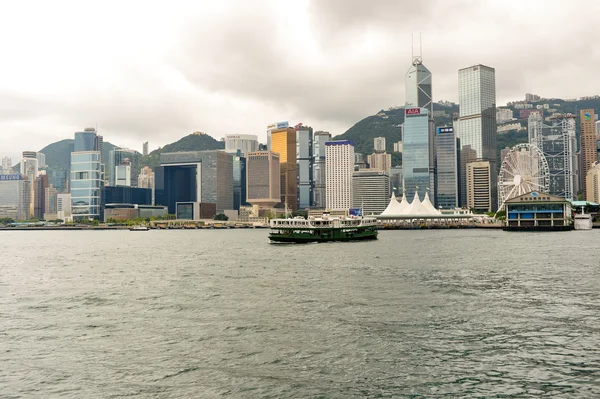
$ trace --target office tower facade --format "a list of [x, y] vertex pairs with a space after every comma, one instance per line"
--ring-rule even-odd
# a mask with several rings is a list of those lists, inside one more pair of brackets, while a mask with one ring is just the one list
[[292, 211], [296, 210], [298, 205], [297, 188], [298, 177], [297, 172], [296, 147], [296, 129], [288, 127], [275, 129], [271, 131], [271, 150], [276, 153], [280, 153], [281, 191], [281, 205]]
[[49, 182], [48, 177], [44, 170], [35, 180], [34, 187], [34, 218], [39, 219], [44, 219], [44, 213], [46, 200], [45, 196], [47, 187], [49, 186]]
[[[124, 148], [116, 148], [110, 151], [108, 163], [109, 167], [108, 178], [110, 186], [120, 185], [137, 187], [138, 178], [140, 169], [141, 154], [135, 150]], [[117, 174], [119, 174], [118, 180], [117, 178]]]
[[403, 166], [395, 166], [390, 169], [390, 190], [394, 193], [396, 197], [401, 197], [403, 192]]
[[491, 190], [492, 181], [491, 178], [491, 163], [488, 161], [475, 161], [466, 164], [467, 189], [467, 207], [476, 211], [492, 212], [496, 206], [492, 203]]
[[58, 193], [64, 193], [69, 191], [68, 187], [69, 175], [68, 170], [60, 169], [54, 169], [49, 177], [49, 183], [56, 189]]
[[586, 178], [586, 192], [588, 196], [587, 201], [598, 203], [600, 203], [600, 162], [595, 162], [587, 173]]
[[[582, 164], [581, 174], [583, 182], [585, 182], [586, 177], [593, 164], [597, 160], [596, 137], [596, 132], [594, 110], [592, 109], [580, 110], [580, 122], [581, 142]], [[587, 190], [586, 184], [583, 184], [583, 196], [584, 200], [589, 200]]]
[[386, 141], [385, 137], [375, 137], [374, 140], [374, 152], [376, 153], [385, 152], [386, 150]]
[[45, 201], [43, 218], [46, 220], [52, 220], [58, 218], [58, 210], [57, 206], [58, 198], [58, 193], [51, 183], [45, 190]]
[[538, 114], [531, 114], [528, 119], [528, 133], [529, 143], [536, 146], [544, 155], [548, 164], [550, 179], [549, 194], [559, 196], [569, 200], [575, 200], [577, 197], [576, 182], [576, 124], [575, 119], [571, 114], [563, 115], [557, 115], [547, 122]]
[[246, 159], [246, 181], [247, 203], [261, 207], [267, 208], [271, 208], [280, 203], [281, 199], [281, 191], [280, 186], [281, 182], [280, 159], [280, 155], [271, 151], [257, 151], [248, 153]]
[[[31, 181], [30, 188], [30, 193], [29, 197], [30, 201], [29, 208], [29, 215], [31, 218], [35, 217], [35, 210], [36, 188], [35, 180], [39, 175], [39, 162], [37, 158], [37, 152], [33, 151], [23, 151], [20, 166], [21, 174], [25, 175]], [[39, 191], [38, 194], [39, 197]]]
[[138, 178], [138, 187], [143, 188], [152, 189], [152, 205], [156, 204], [155, 203], [155, 179], [153, 170], [149, 166], [144, 166], [140, 171]]
[[330, 210], [346, 210], [351, 208], [352, 202], [352, 178], [354, 170], [354, 146], [352, 142], [344, 140], [326, 142], [326, 208]]
[[105, 186], [103, 189], [103, 206], [109, 204], [128, 204], [147, 205], [151, 205], [152, 194], [150, 190], [152, 189], [126, 186]]
[[63, 193], [61, 194], [57, 194], [57, 218], [62, 220], [66, 222], [72, 220], [72, 201], [70, 193]]
[[247, 166], [247, 159], [245, 156], [233, 155], [233, 192], [234, 196], [233, 205], [233, 210], [239, 211], [240, 207], [248, 205], [246, 200], [247, 196], [246, 170]]
[[297, 190], [298, 206], [299, 209], [305, 209], [311, 207], [312, 203], [313, 189], [313, 128], [299, 124], [295, 126], [296, 132], [296, 158], [297, 166], [298, 186]]
[[370, 169], [386, 172], [389, 176], [391, 166], [391, 155], [384, 152], [374, 153], [367, 156], [367, 160]]
[[436, 162], [431, 160], [431, 154], [435, 155], [435, 151], [431, 150], [433, 142], [429, 133], [431, 128], [431, 124], [427, 108], [405, 108], [405, 115], [403, 145], [403, 189], [405, 190], [407, 198], [413, 198], [415, 193], [418, 192], [420, 198], [424, 198], [425, 194], [429, 193], [430, 198], [435, 198], [435, 168], [431, 166]]
[[148, 142], [144, 142], [143, 145], [143, 150], [142, 152], [143, 156], [148, 156], [149, 152], [149, 144]]
[[162, 153], [160, 157], [160, 166], [155, 171], [155, 202], [159, 205], [168, 206], [169, 214], [176, 214], [176, 202], [191, 202], [215, 204], [217, 213], [233, 209], [233, 165], [232, 156], [224, 151], [216, 150], [208, 150], [206, 151], [195, 151], [168, 153]]
[[370, 168], [370, 166], [368, 162], [368, 157], [361, 153], [354, 153], [354, 168], [355, 170], [366, 169]]
[[104, 166], [101, 162], [101, 158], [100, 151], [80, 151], [71, 153], [71, 171], [70, 186], [72, 205], [72, 213], [74, 220], [89, 220], [87, 219], [101, 220], [101, 191], [104, 184]]
[[38, 160], [38, 167], [41, 168], [47, 168], [48, 165], [46, 163], [46, 157], [44, 153], [38, 152], [36, 153], [36, 157]]
[[256, 135], [244, 134], [238, 134], [236, 135], [226, 135], [224, 139], [225, 141], [225, 151], [229, 153], [236, 154], [240, 151], [241, 157], [248, 153], [258, 151], [258, 138]]
[[[434, 205], [436, 204], [436, 172], [435, 137], [433, 115], [432, 86], [432, 73], [423, 65], [421, 56], [413, 56], [412, 64], [406, 75], [405, 86], [406, 93], [405, 120], [402, 128], [403, 154], [403, 163], [407, 156], [410, 164], [404, 167], [405, 189], [410, 199], [417, 190], [421, 198], [428, 191]], [[428, 181], [425, 181], [423, 168], [427, 168]], [[427, 127], [423, 128], [425, 117], [427, 121]]]
[[384, 171], [375, 171], [367, 169], [366, 170], [354, 171], [352, 179], [352, 208], [360, 208], [362, 215], [380, 215], [386, 208], [390, 199], [390, 183], [389, 174]]
[[313, 195], [312, 206], [321, 209], [326, 207], [326, 145], [324, 145], [332, 139], [330, 132], [318, 131], [314, 133], [313, 140]]
[[12, 174], [14, 173], [12, 165], [12, 159], [9, 157], [3, 157], [2, 160], [2, 168], [0, 172], [5, 175]]
[[103, 141], [94, 128], [87, 128], [82, 132], [76, 132], [74, 142], [74, 152], [71, 153], [70, 176], [69, 186], [71, 193], [71, 205], [72, 215], [74, 220], [102, 220], [102, 201], [101, 197], [105, 176], [105, 167], [102, 161], [102, 153]]
[[436, 147], [437, 165], [437, 207], [444, 209], [453, 209], [458, 207], [458, 166], [457, 140], [452, 126], [437, 127]]
[[[458, 73], [459, 91], [459, 112], [458, 129], [460, 137], [461, 163], [467, 164], [476, 161], [490, 161], [491, 175], [490, 196], [492, 200], [492, 207], [496, 208], [498, 203], [497, 190], [497, 163], [496, 136], [497, 132], [496, 115], [495, 69], [482, 65], [476, 65], [466, 68], [460, 69]], [[466, 194], [466, 168], [461, 173], [461, 192]], [[461, 200], [461, 205], [467, 205], [466, 197]]]
[[27, 220], [31, 218], [30, 208], [31, 198], [31, 188], [32, 182], [27, 176], [20, 174], [9, 174], [7, 175], [0, 175], [0, 218], [10, 218], [14, 220]]
[[[287, 121], [282, 121], [280, 122], [272, 123], [267, 126], [267, 146], [266, 150], [271, 152], [272, 148], [272, 132], [275, 130], [288, 128], [289, 126], [289, 122]], [[263, 151], [263, 149], [259, 148], [259, 151]]]

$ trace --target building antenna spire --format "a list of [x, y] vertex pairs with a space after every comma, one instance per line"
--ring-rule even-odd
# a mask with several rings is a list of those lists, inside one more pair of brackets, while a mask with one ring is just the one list
[[419, 42], [420, 40], [419, 47], [419, 55], [422, 59], [422, 41], [421, 32], [419, 32]]
[[414, 35], [415, 34], [411, 33], [411, 58], [414, 59]]

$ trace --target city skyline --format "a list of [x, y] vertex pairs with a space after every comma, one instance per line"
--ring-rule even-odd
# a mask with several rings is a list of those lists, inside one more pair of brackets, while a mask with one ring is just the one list
[[[46, 144], [67, 138], [83, 126], [98, 126], [98, 131], [115, 144], [140, 150], [143, 142], [149, 141], [153, 150], [199, 129], [218, 139], [228, 134], [257, 134], [264, 143], [264, 124], [275, 120], [308, 121], [313, 127], [341, 134], [359, 120], [381, 108], [404, 104], [404, 71], [411, 59], [411, 34], [422, 32], [423, 56], [435, 77], [433, 99], [458, 102], [457, 69], [481, 63], [497, 70], [497, 104], [522, 98], [527, 91], [543, 96], [568, 98], [600, 93], [600, 83], [586, 78], [600, 60], [599, 54], [585, 50], [600, 4], [589, 0], [584, 13], [537, 0], [509, 8], [504, 3], [463, 1], [458, 6], [433, 1], [416, 8], [403, 3], [384, 0], [372, 5], [357, 1], [297, 2], [293, 4], [228, 2], [216, 4], [179, 2], [166, 8], [134, 2], [123, 5], [108, 2], [93, 10], [73, 2], [35, 3], [40, 12], [31, 16], [28, 4], [8, 4], [6, 14], [12, 17], [1, 26], [6, 63], [1, 66], [0, 103], [5, 111], [0, 114], [0, 126], [4, 141], [0, 154], [16, 159], [23, 149], [22, 136], [28, 135], [28, 149], [39, 151]], [[531, 30], [530, 13], [550, 23], [572, 23], [566, 36]], [[392, 15], [407, 15], [410, 22], [399, 27]], [[571, 49], [570, 57], [562, 57], [555, 51], [557, 47]], [[287, 16], [294, 19], [296, 30], [285, 30]], [[111, 26], [111, 30], [90, 28], [94, 26]], [[496, 20], [503, 20], [503, 29], [497, 29]], [[198, 63], [198, 56], [212, 61]], [[39, 59], [45, 59], [41, 69]]]

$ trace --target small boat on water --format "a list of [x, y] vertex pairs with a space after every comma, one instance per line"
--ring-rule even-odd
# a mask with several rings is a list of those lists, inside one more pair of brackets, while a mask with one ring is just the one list
[[583, 206], [580, 214], [575, 214], [574, 217], [574, 229], [577, 230], [592, 230], [593, 226], [592, 216], [590, 214], [586, 214]]
[[131, 231], [149, 231], [149, 228], [146, 226], [142, 226], [138, 225], [128, 229]]
[[326, 241], [353, 241], [377, 239], [377, 219], [372, 217], [362, 217], [332, 216], [326, 211], [322, 217], [306, 218], [300, 217], [281, 219], [272, 219], [270, 222], [270, 230], [269, 239], [274, 242], [295, 243], [328, 242]]

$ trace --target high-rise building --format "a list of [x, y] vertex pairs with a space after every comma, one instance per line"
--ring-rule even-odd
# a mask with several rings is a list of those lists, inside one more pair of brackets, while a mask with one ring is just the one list
[[[594, 109], [585, 109], [580, 111], [580, 122], [581, 142], [582, 164], [582, 168], [580, 172], [584, 180], [584, 182], [588, 172], [591, 168], [593, 163], [597, 161], [596, 136], [596, 131], [594, 113]], [[589, 200], [586, 186], [584, 183], [583, 188], [583, 196], [584, 200]]]
[[214, 204], [218, 213], [233, 209], [233, 162], [231, 154], [218, 150], [208, 150], [206, 151], [197, 151], [162, 153], [160, 157], [161, 166], [155, 169], [155, 202], [159, 205], [168, 206], [169, 214], [176, 214], [177, 202]]
[[280, 153], [281, 191], [281, 205], [292, 211], [296, 210], [298, 206], [297, 187], [298, 178], [297, 173], [296, 148], [296, 129], [287, 127], [275, 129], [271, 131], [271, 150], [276, 153]]
[[368, 162], [368, 157], [361, 153], [354, 153], [354, 169], [357, 170], [364, 169], [368, 169], [370, 166]]
[[143, 145], [143, 150], [142, 152], [143, 156], [148, 156], [149, 152], [149, 144], [148, 142], [144, 142]]
[[289, 122], [287, 121], [282, 121], [280, 122], [272, 123], [267, 126], [267, 148], [263, 150], [259, 147], [258, 151], [263, 151], [267, 150], [270, 151], [272, 150], [271, 145], [272, 141], [271, 140], [272, 131], [274, 130], [288, 128], [289, 126]]
[[436, 147], [437, 165], [437, 207], [445, 209], [453, 209], [459, 206], [458, 199], [458, 156], [457, 141], [453, 127], [449, 126], [437, 127]]
[[586, 176], [586, 192], [588, 196], [587, 201], [593, 202], [600, 203], [600, 162], [595, 162], [592, 166], [588, 172]]
[[367, 169], [353, 172], [352, 180], [352, 208], [360, 208], [363, 215], [379, 215], [385, 210], [389, 202], [390, 196], [390, 183], [389, 174], [384, 171], [377, 171]]
[[374, 151], [375, 153], [384, 152], [386, 151], [386, 138], [384, 137], [375, 137], [374, 140]]
[[155, 202], [155, 179], [153, 170], [149, 166], [144, 166], [140, 171], [138, 178], [138, 183], [137, 187], [142, 188], [147, 188], [152, 190], [152, 200], [151, 202], [153, 206]]
[[296, 158], [297, 166], [298, 186], [297, 190], [298, 206], [299, 209], [305, 209], [311, 207], [312, 203], [313, 189], [313, 131], [312, 127], [306, 126], [299, 124], [295, 126], [296, 132]]
[[403, 151], [403, 143], [402, 141], [398, 141], [393, 143], [393, 152], [400, 153], [404, 152]]
[[78, 220], [91, 219], [102, 220], [101, 195], [102, 187], [104, 186], [105, 168], [102, 162], [102, 150], [103, 142], [102, 137], [97, 134], [95, 128], [87, 128], [82, 132], [75, 132], [74, 150], [71, 154], [70, 179], [70, 185], [72, 207], [71, 207], [73, 219]]
[[[466, 68], [460, 69], [458, 73], [459, 91], [459, 112], [458, 129], [460, 136], [460, 153], [461, 163], [467, 164], [476, 161], [489, 161], [491, 174], [490, 195], [493, 209], [497, 207], [497, 161], [496, 138], [497, 133], [496, 114], [495, 69], [482, 65], [476, 65]], [[461, 170], [461, 193], [466, 193], [466, 170]], [[465, 195], [460, 204], [466, 206], [467, 200]]]
[[70, 193], [63, 193], [61, 194], [57, 194], [57, 218], [62, 220], [66, 222], [72, 220], [72, 201]]
[[21, 174], [10, 174], [8, 175], [0, 175], [0, 218], [10, 218], [14, 220], [27, 220], [31, 218], [30, 207], [31, 200], [30, 198], [32, 181], [28, 177]]
[[467, 189], [467, 207], [477, 211], [492, 212], [496, 205], [493, 205], [491, 194], [491, 187], [492, 183], [491, 176], [491, 163], [488, 161], [475, 161], [466, 164]]
[[258, 151], [247, 154], [246, 174], [247, 194], [247, 202], [260, 207], [271, 208], [278, 204], [281, 200], [281, 190], [280, 188], [281, 178], [279, 154], [271, 151]]
[[48, 220], [51, 218], [55, 219], [58, 218], [58, 210], [57, 206], [58, 196], [58, 192], [51, 183], [45, 190], [45, 198], [44, 215], [44, 219]]
[[[425, 193], [429, 193], [434, 205], [436, 204], [436, 170], [435, 137], [433, 115], [432, 86], [432, 73], [423, 65], [421, 56], [413, 56], [412, 64], [406, 75], [405, 86], [406, 93], [405, 120], [403, 127], [403, 165], [408, 160], [409, 164], [404, 166], [404, 188], [408, 198], [413, 198], [415, 190], [419, 192], [420, 198], [424, 198]], [[426, 173], [428, 180], [424, 181]]]
[[[109, 171], [108, 175], [109, 185], [112, 186], [121, 185], [137, 187], [138, 178], [140, 169], [141, 154], [136, 150], [124, 148], [116, 148], [110, 151], [109, 156], [108, 166]], [[117, 179], [117, 173], [119, 173], [119, 179]]]
[[[36, 184], [35, 183], [36, 178], [39, 176], [39, 162], [37, 158], [37, 152], [33, 151], [23, 151], [22, 155], [23, 155], [20, 165], [21, 174], [25, 175], [30, 180], [31, 184], [29, 185], [30, 191], [29, 200], [30, 198], [29, 211], [29, 215], [31, 218], [35, 217]], [[38, 194], [39, 197], [39, 191]]]
[[12, 159], [9, 157], [3, 157], [2, 160], [2, 169], [0, 174], [6, 174], [4, 175], [13, 174]]
[[234, 202], [233, 209], [239, 211], [240, 207], [248, 205], [246, 200], [247, 196], [247, 186], [246, 179], [247, 157], [238, 155], [233, 155], [233, 186]]
[[44, 153], [38, 152], [36, 153], [36, 157], [38, 160], [38, 167], [41, 168], [47, 168], [48, 165], [46, 163], [46, 157]]
[[72, 213], [74, 220], [84, 220], [89, 219], [102, 220], [101, 209], [101, 190], [104, 185], [104, 166], [101, 162], [101, 158], [100, 151], [80, 151], [71, 153], [71, 173], [70, 186], [72, 205]]
[[370, 169], [372, 169], [386, 172], [389, 176], [391, 166], [391, 155], [384, 152], [380, 152], [378, 153], [374, 153], [367, 156], [367, 160]]
[[67, 170], [61, 169], [52, 169], [52, 174], [49, 178], [49, 183], [52, 184], [58, 193], [64, 193], [69, 191], [68, 186], [69, 178], [69, 174]]
[[571, 114], [563, 115], [556, 115], [547, 122], [538, 114], [531, 114], [528, 120], [528, 133], [529, 143], [536, 146], [543, 153], [548, 165], [550, 178], [548, 194], [559, 196], [569, 200], [575, 200], [577, 196], [576, 183], [576, 123], [574, 118]]
[[34, 187], [34, 217], [38, 219], [43, 219], [46, 201], [45, 194], [46, 196], [46, 189], [49, 185], [49, 181], [48, 177], [44, 170], [35, 180]]
[[254, 152], [258, 150], [258, 138], [256, 135], [244, 134], [237, 134], [235, 135], [226, 135], [224, 139], [225, 143], [225, 151], [229, 153], [236, 154], [240, 152], [242, 156], [250, 152]]
[[427, 108], [406, 108], [405, 115], [403, 145], [403, 189], [405, 190], [407, 198], [412, 198], [417, 191], [420, 198], [424, 198], [425, 194], [429, 193], [430, 197], [435, 198], [435, 170], [430, 159], [431, 154], [435, 155], [435, 151], [431, 151], [432, 141], [429, 132], [431, 125]]
[[346, 210], [351, 208], [352, 202], [352, 178], [354, 170], [354, 146], [352, 142], [346, 140], [328, 141], [326, 145], [326, 208], [330, 210]]
[[390, 189], [397, 197], [401, 197], [403, 192], [403, 168], [400, 164], [400, 166], [395, 166], [390, 169]]
[[330, 132], [318, 131], [314, 133], [313, 140], [313, 195], [312, 206], [316, 208], [325, 208], [326, 204], [326, 165], [325, 161], [326, 155], [326, 147], [325, 143], [331, 141], [331, 136]]

